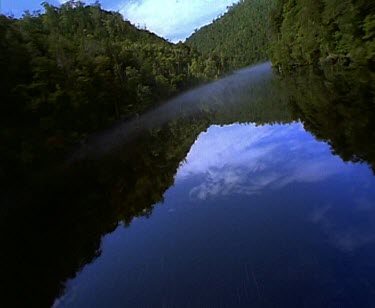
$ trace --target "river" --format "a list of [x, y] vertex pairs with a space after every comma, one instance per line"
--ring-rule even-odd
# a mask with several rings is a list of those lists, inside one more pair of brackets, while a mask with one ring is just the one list
[[32, 192], [34, 206], [30, 206], [7, 227], [12, 278], [19, 288], [16, 294], [35, 306], [72, 307], [368, 307], [375, 306], [375, 131], [373, 119], [375, 115], [373, 74], [360, 69], [347, 71], [330, 67], [320, 71], [305, 68], [287, 77], [279, 76], [272, 71], [270, 63], [240, 70], [233, 75], [190, 91], [145, 114], [91, 137], [71, 154], [62, 168], [41, 178]]

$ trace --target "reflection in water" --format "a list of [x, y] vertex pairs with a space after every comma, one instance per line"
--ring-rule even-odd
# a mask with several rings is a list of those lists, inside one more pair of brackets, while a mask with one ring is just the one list
[[330, 67], [322, 71], [317, 71], [311, 68], [302, 69], [282, 80], [282, 86], [288, 99], [291, 103], [292, 111], [294, 118], [301, 119], [306, 129], [312, 132], [317, 138], [327, 141], [332, 147], [334, 153], [339, 155], [344, 161], [365, 162], [369, 163], [375, 173], [375, 124], [373, 120], [375, 116], [375, 73], [365, 68], [360, 68], [356, 70], [340, 70]]
[[196, 140], [175, 177], [175, 183], [164, 195], [163, 203], [155, 207], [150, 220], [136, 220], [128, 230], [121, 226], [104, 240], [102, 257], [83, 269], [75, 279], [68, 282], [66, 294], [55, 303], [56, 307], [135, 307], [200, 307], [276, 307], [367, 307], [373, 302], [369, 296], [375, 283], [375, 269], [369, 256], [375, 256], [375, 209], [372, 203], [375, 199], [375, 180], [367, 166], [343, 163], [338, 157], [332, 156], [326, 143], [315, 141], [312, 135], [306, 133], [301, 124], [295, 124], [257, 127], [253, 124], [222, 126], [212, 126]]
[[[18, 307], [31, 303], [35, 306], [48, 307], [64, 288], [64, 281], [101, 254], [100, 243], [103, 235], [113, 231], [121, 221], [128, 225], [136, 217], [150, 215], [154, 205], [163, 200], [163, 194], [174, 182], [173, 176], [200, 132], [205, 131], [211, 123], [223, 124], [238, 121], [250, 121], [262, 123], [270, 121], [289, 121], [290, 117], [284, 101], [280, 103], [273, 86], [269, 64], [254, 69], [244, 70], [220, 82], [200, 88], [197, 91], [206, 97], [201, 97], [192, 91], [172, 101], [180, 101], [177, 109], [170, 103], [163, 107], [140, 118], [116, 127], [111, 131], [106, 132], [89, 142], [72, 155], [70, 164], [51, 169], [48, 173], [35, 173], [34, 180], [26, 187], [17, 187], [18, 194], [3, 198], [11, 205], [7, 211], [1, 215], [1, 239], [5, 246], [0, 260], [9, 266], [1, 267], [5, 283], [4, 292], [11, 303]], [[180, 110], [175, 119], [171, 117], [176, 110]], [[221, 89], [226, 88], [225, 95]], [[207, 101], [208, 95], [213, 99]]]
[[[12, 305], [49, 307], [57, 296], [56, 306], [78, 307], [161, 306], [195, 307], [200, 305], [274, 307], [307, 306], [357, 307], [372, 304], [375, 271], [371, 261], [375, 254], [373, 247], [375, 230], [374, 181], [366, 166], [355, 164], [344, 164], [339, 157], [334, 157], [325, 143], [316, 141], [305, 129], [326, 142], [346, 161], [362, 161], [374, 165], [374, 131], [371, 120], [374, 114], [372, 75], [361, 72], [316, 74], [312, 71], [281, 79], [272, 75], [269, 63], [261, 66], [241, 71], [233, 76], [184, 94], [159, 108], [90, 139], [69, 158], [70, 163], [46, 173], [35, 173], [33, 182], [26, 187], [17, 187], [18, 194], [2, 197], [12, 207], [1, 214], [2, 268], [3, 290]], [[75, 277], [78, 272], [76, 279], [68, 282], [67, 292], [63, 296], [66, 279]], [[302, 123], [289, 124], [293, 119], [301, 119]]]
[[178, 170], [177, 179], [192, 176], [200, 176], [204, 178], [203, 183], [193, 189], [189, 194], [202, 200], [219, 195], [223, 196], [235, 193], [246, 194], [257, 194], [267, 189], [280, 189], [289, 184], [320, 182], [339, 171], [341, 166], [340, 160], [332, 160], [325, 145], [317, 144], [313, 137], [305, 132], [301, 124], [280, 125], [257, 127], [253, 125], [235, 125], [223, 128], [215, 126], [211, 127], [208, 132], [200, 136], [195, 145], [186, 158], [186, 163]]
[[87, 157], [98, 157], [113, 150], [138, 136], [143, 132], [158, 128], [169, 122], [189, 118], [208, 119], [209, 123], [223, 124], [237, 122], [256, 122], [260, 124], [269, 122], [286, 121], [290, 119], [290, 115], [286, 107], [285, 101], [280, 102], [279, 94], [273, 78], [270, 63], [266, 63], [261, 65], [241, 70], [231, 76], [193, 90], [179, 96], [163, 105], [140, 116], [124, 123], [120, 123], [115, 127], [91, 139], [74, 153], [70, 160], [75, 160]]

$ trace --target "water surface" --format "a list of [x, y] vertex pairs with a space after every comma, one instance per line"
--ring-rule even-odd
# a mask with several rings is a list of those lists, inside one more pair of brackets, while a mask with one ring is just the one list
[[199, 136], [175, 175], [174, 185], [165, 192], [163, 202], [156, 204], [150, 217], [134, 220], [129, 228], [121, 226], [103, 239], [102, 254], [99, 259], [84, 268], [75, 279], [68, 282], [66, 294], [56, 302], [56, 307], [314, 307], [369, 307], [374, 297], [375, 267], [372, 261], [375, 256], [375, 180], [368, 166], [345, 163], [337, 156], [332, 156], [329, 146], [323, 142], [319, 142], [298, 123], [283, 125], [267, 125], [258, 127], [253, 124], [238, 124], [223, 126], [212, 126]]
[[20, 306], [25, 302], [40, 307], [207, 307], [370, 307], [375, 305], [375, 266], [372, 261], [375, 256], [375, 136], [374, 119], [375, 115], [373, 74], [363, 70], [342, 71], [331, 67], [323, 71], [301, 70], [287, 77], [276, 76], [268, 63], [240, 71], [229, 77], [188, 92], [147, 113], [90, 138], [72, 153], [61, 168], [38, 176], [35, 182], [24, 188], [18, 207], [2, 221], [5, 254], [1, 256], [5, 269], [9, 294], [14, 291], [13, 304]]

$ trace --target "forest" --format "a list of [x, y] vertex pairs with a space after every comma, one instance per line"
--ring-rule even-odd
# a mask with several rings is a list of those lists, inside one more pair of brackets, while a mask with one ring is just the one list
[[275, 1], [255, 0], [241, 0], [240, 2], [231, 6], [226, 14], [221, 17], [216, 19], [210, 24], [196, 31], [192, 36], [187, 39], [186, 44], [196, 49], [206, 56], [213, 55], [225, 60], [230, 68], [236, 69], [268, 60], [267, 50], [269, 49], [270, 39], [270, 35], [269, 31], [270, 27], [270, 15], [276, 8]]
[[11, 187], [29, 180], [30, 169], [39, 170], [66, 159], [67, 153], [84, 141], [90, 135], [109, 127], [118, 121], [134, 117], [188, 88], [217, 78], [236, 69], [270, 59], [274, 67], [290, 69], [305, 65], [334, 64], [353, 67], [366, 66], [373, 72], [375, 68], [375, 6], [374, 2], [348, 0], [343, 2], [319, 0], [313, 2], [305, 0], [242, 0], [228, 8], [228, 12], [208, 25], [198, 30], [184, 43], [173, 44], [144, 29], [139, 29], [124, 19], [120, 13], [104, 11], [98, 3], [87, 5], [80, 1], [72, 0], [58, 7], [43, 2], [44, 12], [26, 13], [19, 19], [0, 14], [0, 120], [1, 156], [0, 181]]
[[[74, 277], [79, 270], [99, 256], [102, 236], [114, 230], [119, 224], [128, 225], [136, 218], [150, 215], [155, 204], [163, 201], [164, 192], [173, 185], [176, 172], [200, 133], [213, 124], [252, 123], [259, 125], [299, 121], [319, 139], [328, 142], [332, 151], [346, 161], [368, 163], [375, 173], [374, 131], [374, 108], [367, 103], [374, 91], [375, 67], [375, 17], [373, 1], [355, 0], [241, 0], [211, 24], [198, 30], [184, 43], [173, 44], [144, 29], [139, 29], [124, 19], [120, 13], [104, 11], [99, 4], [87, 5], [79, 1], [70, 1], [58, 7], [43, 3], [44, 12], [26, 13], [21, 19], [0, 15], [0, 181], [2, 185], [0, 221], [3, 250], [0, 260], [7, 267], [1, 274], [8, 283], [2, 290], [19, 306], [50, 307], [56, 297], [62, 294], [67, 279]], [[87, 141], [87, 137], [120, 122], [132, 118], [139, 120], [143, 113], [187, 89], [220, 77], [234, 70], [270, 59], [274, 66], [294, 70], [294, 74], [278, 76], [271, 82], [250, 83], [239, 95], [230, 89], [225, 92], [211, 91], [195, 100], [199, 110], [192, 117], [182, 116], [160, 126], [145, 130], [140, 136], [100, 159], [87, 159], [66, 164], [68, 155]], [[348, 67], [361, 66], [367, 69], [346, 71]], [[330, 64], [318, 70], [314, 67], [321, 63]], [[297, 67], [311, 64], [306, 70]]]
[[369, 66], [374, 69], [375, 57], [375, 1], [358, 0], [348, 0], [344, 1], [332, 0], [269, 0], [242, 0], [237, 4], [231, 6], [225, 15], [213, 21], [213, 23], [198, 30], [188, 39], [186, 43], [207, 55], [213, 54], [227, 59], [231, 67], [238, 68], [253, 64], [261, 61], [270, 60], [275, 67], [292, 68], [304, 65], [337, 64], [342, 65]]
[[271, 14], [272, 41], [269, 52], [272, 63], [276, 66], [293, 67], [305, 65], [332, 64], [363, 66], [368, 66], [374, 69], [375, 61], [375, 2], [363, 0], [348, 0], [344, 1], [332, 0], [278, 0], [277, 7]]
[[120, 13], [104, 11], [98, 2], [88, 6], [79, 1], [70, 1], [58, 7], [43, 2], [44, 12], [26, 13], [20, 20], [0, 14], [0, 55], [1, 125], [0, 136], [3, 141], [0, 146], [5, 163], [0, 172], [0, 178], [4, 178], [8, 168], [16, 167], [20, 170], [29, 165], [43, 164], [63, 157], [67, 151], [90, 134], [110, 126], [118, 120], [137, 115], [187, 88], [216, 78], [235, 69], [270, 59], [275, 67], [293, 68], [302, 65], [323, 63], [349, 65], [366, 65], [374, 69], [375, 57], [375, 5], [372, 1], [278, 0], [242, 0], [228, 8], [227, 13], [197, 31], [184, 43], [173, 44], [146, 30], [139, 29], [124, 19]]
[[84, 139], [87, 135], [108, 127], [116, 121], [136, 115], [183, 90], [221, 75], [224, 70], [223, 64], [211, 57], [203, 57], [195, 50], [183, 44], [172, 44], [148, 31], [139, 29], [123, 19], [122, 14], [103, 10], [98, 3], [89, 6], [79, 1], [70, 1], [58, 7], [43, 3], [44, 12], [26, 13], [19, 19], [0, 15], [0, 66], [1, 120], [0, 137], [2, 141], [0, 148], [4, 163], [0, 171], [0, 179], [4, 181], [8, 173], [21, 180], [28, 166], [41, 166], [63, 158], [67, 151]]

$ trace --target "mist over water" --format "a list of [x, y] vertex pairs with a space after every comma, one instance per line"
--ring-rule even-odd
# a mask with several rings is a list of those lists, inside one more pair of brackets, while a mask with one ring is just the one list
[[269, 62], [239, 71], [232, 75], [189, 91], [131, 120], [119, 123], [105, 132], [92, 136], [71, 155], [68, 163], [34, 175], [34, 181], [27, 187], [17, 187], [19, 193], [18, 204], [2, 222], [4, 250], [0, 260], [6, 267], [7, 287], [24, 295], [13, 300], [18, 303], [26, 302], [39, 307], [120, 307], [210, 307], [372, 307], [375, 271], [372, 261], [375, 256], [375, 180], [374, 123], [375, 111], [372, 105], [374, 83], [367, 71], [321, 71], [302, 69], [291, 76], [274, 75]]
[[79, 147], [69, 159], [70, 162], [88, 157], [94, 157], [98, 158], [107, 153], [137, 137], [142, 132], [154, 129], [161, 126], [169, 121], [181, 118], [189, 118], [203, 112], [211, 112], [215, 109], [230, 108], [231, 105], [243, 103], [244, 94], [253, 94], [259, 101], [265, 98], [261, 96], [269, 95], [264, 89], [270, 86], [272, 76], [271, 62], [262, 64], [242, 69], [227, 77], [219, 80], [199, 87], [182, 94], [139, 116], [118, 124], [113, 128], [92, 137], [88, 139], [86, 143]]

